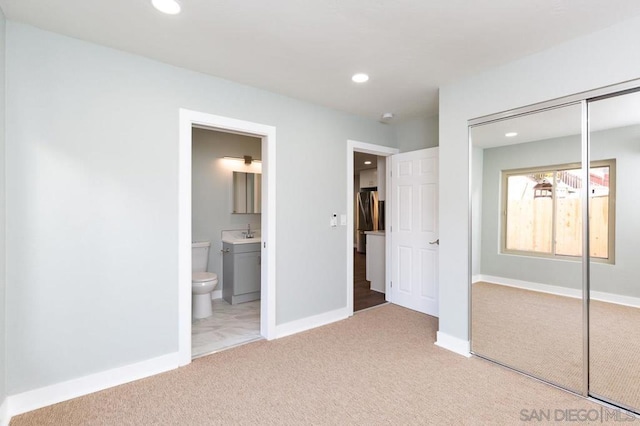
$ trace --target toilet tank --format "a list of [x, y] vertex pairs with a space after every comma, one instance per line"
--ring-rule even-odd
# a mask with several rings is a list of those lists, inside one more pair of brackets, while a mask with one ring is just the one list
[[210, 242], [192, 242], [192, 272], [207, 272], [208, 256], [210, 246]]

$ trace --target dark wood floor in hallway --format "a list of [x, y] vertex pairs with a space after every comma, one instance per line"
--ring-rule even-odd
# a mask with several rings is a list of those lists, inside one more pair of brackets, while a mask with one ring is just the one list
[[366, 280], [366, 255], [362, 253], [358, 253], [354, 248], [354, 312], [357, 311], [385, 303], [385, 294], [370, 289], [370, 282]]

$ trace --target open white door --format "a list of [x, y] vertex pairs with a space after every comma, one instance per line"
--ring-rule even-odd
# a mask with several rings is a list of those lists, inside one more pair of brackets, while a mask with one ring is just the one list
[[438, 147], [392, 155], [391, 163], [392, 167], [391, 180], [391, 227], [390, 231], [391, 245], [391, 273], [388, 296], [390, 302], [430, 315], [438, 316], [438, 188]]

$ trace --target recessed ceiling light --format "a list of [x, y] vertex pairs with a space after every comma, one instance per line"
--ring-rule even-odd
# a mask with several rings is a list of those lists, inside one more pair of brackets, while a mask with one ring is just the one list
[[514, 137], [518, 135], [518, 133], [516, 132], [509, 132], [504, 135], [507, 137]]
[[372, 164], [372, 162], [367, 160], [368, 161], [364, 161], [365, 166], [366, 165], [368, 165]]
[[367, 74], [361, 73], [357, 73], [352, 76], [352, 81], [356, 82], [357, 83], [363, 83], [369, 80], [369, 76]]
[[151, 0], [152, 5], [158, 10], [166, 14], [174, 15], [180, 13], [181, 7], [179, 3], [175, 0]]

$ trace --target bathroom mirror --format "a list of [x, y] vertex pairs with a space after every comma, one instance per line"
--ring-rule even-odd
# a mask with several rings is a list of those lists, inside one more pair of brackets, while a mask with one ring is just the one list
[[582, 222], [581, 209], [582, 149], [581, 126], [582, 104], [575, 104], [523, 115], [470, 127], [472, 190], [472, 222], [471, 333], [473, 353], [579, 393], [583, 388], [582, 264]]
[[232, 182], [233, 205], [233, 209], [232, 213], [237, 214], [257, 214], [261, 213], [261, 195], [262, 191], [261, 184], [261, 174], [255, 173], [238, 172], [234, 171]]

